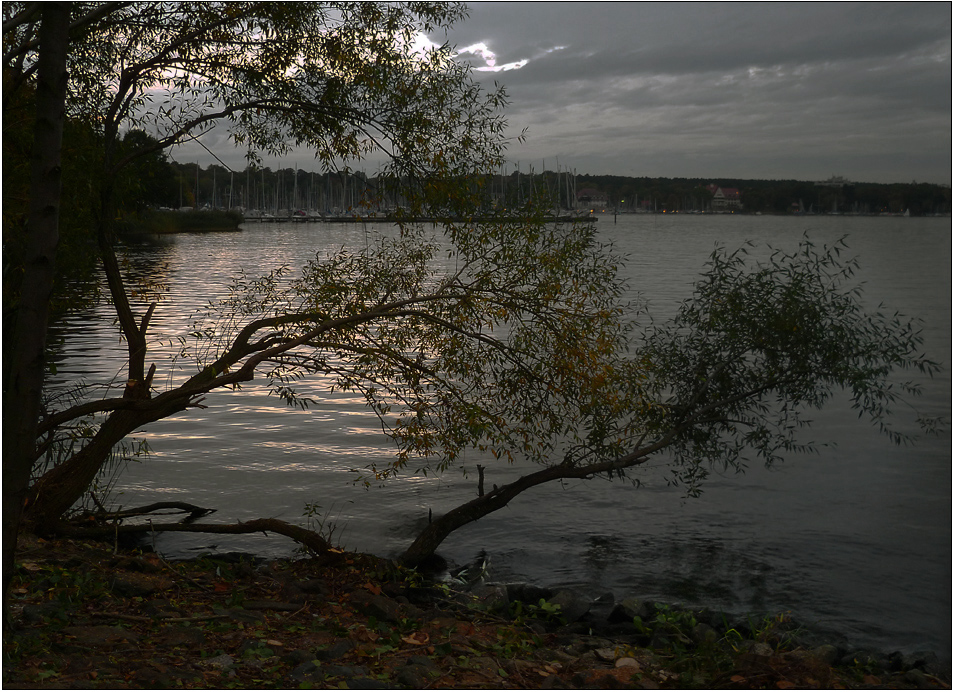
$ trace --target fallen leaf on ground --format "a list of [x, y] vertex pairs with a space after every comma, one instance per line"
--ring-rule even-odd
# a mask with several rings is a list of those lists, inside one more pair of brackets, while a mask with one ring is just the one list
[[426, 646], [429, 642], [429, 635], [424, 632], [416, 632], [408, 636], [402, 637], [402, 641], [413, 646]]

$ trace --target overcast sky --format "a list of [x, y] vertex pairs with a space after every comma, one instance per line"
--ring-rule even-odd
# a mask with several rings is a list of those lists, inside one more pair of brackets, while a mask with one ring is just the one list
[[[475, 66], [480, 79], [505, 85], [512, 100], [509, 118], [514, 133], [529, 127], [527, 144], [512, 146], [511, 158], [571, 166], [579, 172], [640, 176], [818, 180], [839, 174], [855, 181], [951, 183], [952, 80], [950, 3], [724, 3], [535, 2], [531, 3], [472, 3], [470, 17], [448, 37]], [[492, 72], [483, 51], [465, 53], [463, 49], [482, 43], [494, 54]]]
[[[522, 166], [575, 168], [578, 173], [671, 177], [822, 180], [836, 174], [860, 182], [912, 182], [951, 183], [952, 119], [951, 3], [806, 3], [480, 2], [470, 4], [470, 16], [448, 35], [432, 34], [433, 42], [448, 40], [475, 66], [478, 80], [505, 84], [512, 103], [508, 110], [512, 136], [528, 127], [526, 144], [513, 143], [508, 157]], [[192, 160], [173, 151], [178, 160]], [[298, 165], [308, 169], [307, 156]]]

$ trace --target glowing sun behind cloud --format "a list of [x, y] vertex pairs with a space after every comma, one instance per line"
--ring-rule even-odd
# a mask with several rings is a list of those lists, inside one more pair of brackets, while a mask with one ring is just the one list
[[488, 48], [485, 43], [482, 42], [466, 47], [458, 49], [458, 54], [472, 54], [484, 60], [485, 64], [474, 68], [478, 71], [495, 72], [519, 69], [526, 65], [530, 61], [526, 59], [501, 65], [496, 65], [496, 54]]
[[[483, 65], [474, 66], [475, 71], [488, 72], [496, 72], [520, 69], [528, 63], [530, 59], [525, 59], [500, 65], [496, 64], [496, 55], [483, 41], [463, 48], [456, 49], [456, 55], [472, 55], [483, 61]], [[412, 53], [424, 53], [439, 46], [434, 43], [424, 34], [418, 32], [411, 46]]]

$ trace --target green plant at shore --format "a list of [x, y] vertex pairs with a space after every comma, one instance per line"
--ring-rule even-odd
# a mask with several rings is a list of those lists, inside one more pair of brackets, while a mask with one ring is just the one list
[[[341, 532], [344, 530], [344, 526], [339, 526], [338, 521], [341, 513], [340, 509], [333, 518], [329, 513], [333, 511], [335, 503], [325, 512], [319, 503], [306, 503], [303, 511], [303, 515], [306, 519], [307, 527], [312, 531], [323, 537], [331, 546], [336, 544], [335, 534], [337, 533], [340, 541]], [[354, 501], [348, 500], [348, 505]]]
[[565, 624], [566, 620], [563, 616], [561, 606], [550, 602], [544, 598], [540, 598], [537, 603], [527, 603], [517, 600], [511, 601], [509, 605], [508, 610], [510, 617], [519, 621], [525, 618], [539, 620], [550, 625], [559, 624]]
[[637, 647], [622, 647], [617, 649], [617, 658], [630, 657], [639, 660], [651, 652], [654, 658], [664, 662], [666, 668], [678, 674], [680, 683], [687, 687], [709, 687], [713, 681], [737, 669], [739, 658], [749, 653], [755, 642], [769, 644], [775, 654], [792, 650], [795, 633], [788, 613], [782, 613], [745, 617], [745, 626], [735, 627], [724, 613], [721, 617], [722, 626], [714, 629], [700, 622], [701, 613], [671, 605], [656, 603], [652, 609], [654, 614], [645, 620], [637, 615], [633, 621], [637, 630], [652, 649], [641, 649]]

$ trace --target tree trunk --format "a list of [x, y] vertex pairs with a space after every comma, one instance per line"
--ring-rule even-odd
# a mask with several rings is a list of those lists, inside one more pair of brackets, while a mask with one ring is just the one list
[[66, 67], [71, 7], [69, 3], [52, 2], [44, 4], [39, 39], [34, 147], [31, 168], [30, 206], [27, 229], [29, 235], [21, 295], [15, 318], [12, 347], [8, 351], [10, 363], [4, 374], [3, 434], [3, 567], [4, 624], [7, 624], [7, 594], [15, 563], [16, 543], [24, 502], [35, 455], [37, 425], [40, 412], [44, 372], [47, 324], [58, 240], [61, 179], [61, 151], [68, 77]]
[[60, 519], [86, 491], [108, 459], [113, 447], [127, 436], [142, 426], [186, 409], [190, 398], [184, 396], [165, 405], [145, 410], [132, 409], [113, 411], [89, 442], [78, 452], [43, 475], [32, 487], [29, 494], [28, 514], [39, 532], [51, 531]]
[[455, 508], [429, 524], [401, 556], [399, 561], [410, 566], [416, 566], [434, 553], [445, 538], [456, 529], [504, 507], [519, 494], [535, 486], [555, 480], [574, 478], [585, 478], [598, 474], [611, 472], [641, 464], [655, 446], [614, 460], [581, 466], [566, 464], [548, 467], [518, 479]]

